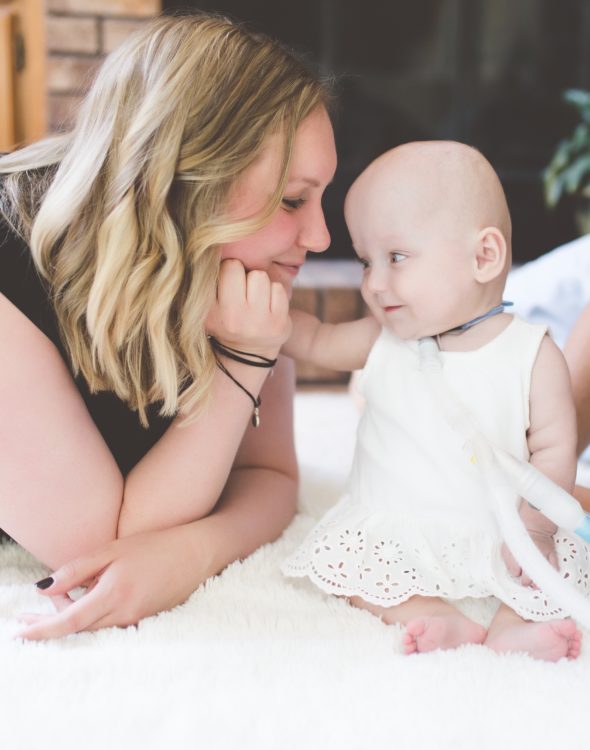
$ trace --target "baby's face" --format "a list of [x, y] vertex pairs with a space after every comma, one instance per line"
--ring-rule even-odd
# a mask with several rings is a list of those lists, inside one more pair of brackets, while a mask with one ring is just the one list
[[361, 291], [364, 299], [376, 319], [402, 339], [417, 339], [442, 333], [471, 319], [478, 314], [483, 292], [473, 276], [473, 248], [478, 234], [462, 226], [461, 217], [449, 215], [448, 211], [437, 210], [430, 200], [425, 203], [414, 193], [368, 190], [354, 186], [346, 201], [346, 217], [353, 244], [364, 269]]

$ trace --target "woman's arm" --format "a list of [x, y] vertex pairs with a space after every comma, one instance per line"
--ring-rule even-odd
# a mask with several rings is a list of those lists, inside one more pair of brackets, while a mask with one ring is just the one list
[[0, 351], [3, 363], [0, 372], [0, 527], [45, 564], [56, 567], [115, 538], [123, 491], [123, 479], [115, 461], [93, 421], [60, 354], [52, 342], [15, 306], [0, 294]]
[[216, 539], [213, 569], [216, 573], [234, 560], [247, 556], [262, 544], [276, 539], [293, 518], [296, 508], [298, 473], [294, 444], [293, 423], [293, 405], [295, 385], [294, 363], [281, 356], [274, 373], [264, 386], [263, 395], [266, 408], [266, 429], [248, 427], [231, 472], [215, 511], [209, 518], [209, 527]]
[[276, 374], [265, 386], [267, 416], [265, 433], [248, 429], [219, 502], [211, 515], [198, 521], [158, 531], [143, 532], [111, 543], [58, 569], [53, 575], [55, 583], [42, 593], [52, 596], [62, 595], [79, 585], [96, 579], [96, 585], [79, 600], [53, 615], [28, 615], [23, 618], [30, 624], [18, 635], [33, 640], [57, 637], [74, 632], [135, 623], [140, 619], [180, 604], [203, 582], [235, 560], [245, 557], [261, 545], [277, 538], [291, 519], [295, 511], [297, 484], [292, 429], [293, 420], [292, 407], [294, 380], [292, 363], [283, 360], [277, 368]]
[[[11, 364], [0, 371], [0, 527], [52, 569], [115, 538], [117, 532], [128, 534], [182, 524], [206, 515], [219, 499], [253, 409], [248, 397], [225, 375], [217, 371], [212, 402], [205, 416], [186, 428], [170, 428], [127, 479], [127, 487], [109, 450], [94, 424], [57, 349], [29, 319], [0, 294], [0, 349], [4, 361]], [[232, 283], [223, 287], [230, 303], [216, 306], [225, 317], [224, 324], [230, 326], [233, 315], [238, 337], [246, 332], [259, 345], [270, 342], [279, 349], [288, 315], [287, 297], [279, 295], [279, 308], [274, 310], [270, 302], [272, 291], [267, 275], [258, 273], [247, 279], [242, 264], [223, 263]], [[269, 371], [242, 365], [239, 377], [250, 391], [257, 394]], [[261, 432], [269, 412], [263, 395]]]
[[574, 326], [564, 349], [565, 358], [570, 372], [574, 401], [576, 410], [578, 435], [577, 450], [579, 456], [590, 442], [590, 304], [583, 311]]
[[[261, 388], [270, 370], [225, 359], [224, 366], [254, 397], [261, 396], [261, 425], [257, 428], [249, 427], [254, 405], [247, 394], [223, 372], [216, 371], [211, 402], [207, 410], [187, 426], [179, 417], [162, 437], [134, 468], [126, 479], [118, 535], [125, 536], [141, 531], [156, 530], [189, 522], [208, 515], [217, 502], [225, 485], [246, 429], [247, 443], [254, 441], [259, 447], [256, 456], [256, 465], [267, 460], [273, 466], [283, 428], [276, 424], [276, 414], [281, 407], [275, 395], [277, 384], [284, 381], [283, 367], [278, 367], [261, 394]], [[229, 260], [222, 264], [218, 286], [217, 300], [209, 316], [208, 328], [226, 343], [242, 350], [259, 352], [273, 358], [289, 332], [288, 298], [281, 284], [271, 284], [269, 277], [262, 271], [246, 272], [239, 261]]]
[[[126, 536], [142, 531], [156, 530], [189, 522], [209, 514], [219, 498], [252, 415], [253, 405], [247, 395], [219, 369], [215, 375], [212, 399], [206, 411], [190, 424], [184, 426], [182, 418], [176, 418], [168, 430], [127, 476], [117, 535]], [[260, 409], [261, 424], [258, 430], [266, 431], [269, 411], [267, 399], [261, 389], [269, 371], [229, 361], [225, 362], [227, 368], [255, 397], [260, 394], [262, 402]]]

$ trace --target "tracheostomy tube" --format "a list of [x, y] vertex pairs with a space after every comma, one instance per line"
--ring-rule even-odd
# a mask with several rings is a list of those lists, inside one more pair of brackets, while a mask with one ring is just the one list
[[447, 422], [464, 440], [466, 461], [477, 466], [486, 478], [489, 499], [504, 541], [522, 568], [543, 592], [554, 599], [565, 612], [585, 627], [590, 629], [590, 600], [569, 585], [540, 552], [532, 540], [519, 514], [514, 498], [516, 493], [561, 528], [576, 534], [586, 542], [590, 542], [590, 515], [585, 513], [577, 500], [532, 465], [491, 444], [477, 429], [471, 413], [448, 388], [442, 373], [442, 364], [437, 343], [432, 337], [419, 340], [420, 366], [442, 412]]

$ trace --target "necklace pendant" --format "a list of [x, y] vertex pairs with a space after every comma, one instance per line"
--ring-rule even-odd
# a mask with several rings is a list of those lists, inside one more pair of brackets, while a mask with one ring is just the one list
[[255, 428], [259, 427], [260, 423], [260, 418], [259, 407], [255, 406], [252, 417], [251, 421], [254, 428]]

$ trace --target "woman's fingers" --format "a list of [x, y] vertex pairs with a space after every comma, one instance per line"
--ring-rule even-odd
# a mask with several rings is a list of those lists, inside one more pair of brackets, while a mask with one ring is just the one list
[[29, 625], [35, 623], [52, 616], [47, 614], [23, 612], [18, 615], [16, 619], [20, 622]]
[[[55, 572], [56, 582], [44, 591], [65, 606], [57, 614], [25, 615], [26, 626], [14, 636], [29, 640], [40, 640], [55, 638], [85, 630], [96, 630], [102, 627], [126, 627], [137, 622], [142, 618], [173, 607], [186, 600], [190, 593], [211, 574], [205, 555], [203, 561], [187, 553], [187, 534], [191, 550], [195, 544], [195, 533], [199, 541], [198, 546], [207, 551], [209, 543], [209, 528], [179, 526], [155, 532], [143, 532], [111, 542], [96, 552], [63, 566]], [[81, 583], [87, 583], [86, 593], [68, 605], [66, 591], [77, 588]]]
[[116, 617], [114, 612], [109, 612], [108, 614], [98, 620], [90, 626], [87, 630], [92, 631], [96, 631], [103, 628], [116, 627], [120, 628], [124, 628], [134, 626], [138, 623], [130, 623], [122, 624]]
[[264, 312], [270, 311], [271, 289], [271, 283], [268, 275], [265, 271], [257, 270], [252, 270], [247, 274], [246, 281], [246, 301], [250, 308]]
[[73, 589], [89, 582], [99, 575], [110, 562], [112, 557], [111, 545], [107, 545], [96, 552], [76, 559], [67, 563], [58, 569], [49, 577], [40, 581], [36, 584], [40, 593], [53, 597], [66, 594]]
[[[33, 613], [25, 612], [18, 615], [17, 619], [25, 624], [30, 625], [44, 620], [45, 621], [55, 616], [53, 613]], [[62, 612], [74, 603], [74, 601], [68, 594], [64, 595], [51, 596], [52, 602], [57, 612]]]
[[52, 602], [57, 612], [63, 611], [73, 604], [73, 599], [69, 595], [65, 594], [61, 595], [51, 596]]
[[95, 629], [92, 627], [107, 615], [110, 608], [100, 587], [96, 587], [90, 593], [86, 594], [77, 601], [55, 615], [43, 615], [41, 619], [29, 625], [15, 634], [15, 638], [22, 638], [26, 640], [42, 640], [55, 638], [85, 630]]
[[219, 278], [217, 288], [217, 299], [220, 305], [225, 306], [229, 306], [246, 299], [247, 293], [247, 276], [245, 268], [240, 261], [233, 259], [229, 259], [222, 262], [220, 269]]
[[224, 330], [233, 328], [235, 320], [239, 321], [239, 311], [246, 300], [246, 270], [238, 260], [226, 260], [221, 265], [216, 290], [216, 297], [209, 311], [206, 322], [206, 328], [209, 333], [218, 336], [222, 334]]
[[[97, 584], [98, 577], [111, 561], [112, 556], [111, 545], [107, 545], [94, 553], [71, 561], [55, 571], [51, 576], [37, 583], [38, 591], [50, 597], [57, 610], [56, 614], [32, 616], [27, 613], [24, 617], [27, 626], [14, 636], [28, 640], [40, 640], [58, 637], [83, 630], [91, 629], [94, 623], [104, 617], [110, 608], [106, 600], [104, 591]], [[67, 592], [85, 584], [89, 586], [85, 594], [75, 601], [69, 596]]]
[[282, 284], [274, 281], [271, 285], [271, 297], [270, 306], [273, 314], [282, 317], [289, 315], [289, 299], [286, 291]]
[[282, 285], [272, 281], [265, 270], [254, 269], [247, 272], [240, 261], [229, 259], [222, 262], [219, 276], [216, 299], [208, 314], [206, 324], [207, 331], [216, 337], [224, 344], [256, 353], [276, 353], [289, 335], [291, 324], [288, 312], [289, 304], [288, 295]]

